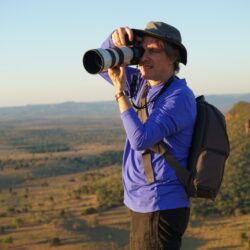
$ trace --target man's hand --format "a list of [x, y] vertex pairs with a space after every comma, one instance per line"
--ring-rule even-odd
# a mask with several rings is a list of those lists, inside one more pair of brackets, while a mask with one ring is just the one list
[[125, 67], [124, 65], [120, 65], [122, 66], [111, 68], [109, 68], [108, 71], [109, 76], [113, 83], [115, 90], [115, 92], [116, 94], [125, 90], [126, 78], [125, 71]]
[[[126, 66], [122, 65], [121, 66], [108, 69], [108, 73], [114, 85], [115, 89], [115, 94], [117, 95], [124, 91], [125, 89], [126, 78], [125, 71], [125, 67]], [[120, 112], [122, 113], [132, 107], [130, 102], [127, 96], [123, 95], [116, 99], [118, 103]]]
[[133, 42], [131, 41], [133, 41], [133, 32], [130, 28], [126, 27], [122, 27], [117, 29], [112, 33], [112, 40], [115, 46], [118, 47], [122, 47], [127, 45], [126, 42], [125, 37], [127, 34], [129, 41]]

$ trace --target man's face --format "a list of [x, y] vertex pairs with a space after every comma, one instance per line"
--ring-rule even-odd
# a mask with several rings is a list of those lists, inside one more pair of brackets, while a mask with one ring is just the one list
[[169, 58], [165, 52], [164, 47], [164, 42], [156, 38], [150, 37], [145, 36], [141, 44], [145, 51], [139, 63], [139, 68], [143, 78], [147, 80], [159, 81], [160, 82], [165, 81], [170, 76], [168, 75], [173, 73], [173, 61]]

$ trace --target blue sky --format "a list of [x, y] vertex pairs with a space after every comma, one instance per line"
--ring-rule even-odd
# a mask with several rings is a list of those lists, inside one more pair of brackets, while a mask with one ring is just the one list
[[89, 75], [82, 66], [82, 55], [89, 49], [98, 48], [104, 39], [116, 28], [122, 26], [144, 29], [148, 21], [163, 21], [176, 27], [181, 31], [183, 42], [188, 51], [188, 66], [181, 66], [179, 77], [185, 78], [196, 95], [203, 94], [250, 93], [250, 0], [211, 0], [207, 1], [189, 0], [181, 0], [171, 1], [167, 0], [149, 1], [134, 0], [120, 1], [51, 0], [0, 0], [0, 92], [0, 107], [7, 106], [17, 106], [30, 104], [57, 103], [68, 101], [86, 102], [93, 101], [114, 100], [114, 89], [97, 75]]

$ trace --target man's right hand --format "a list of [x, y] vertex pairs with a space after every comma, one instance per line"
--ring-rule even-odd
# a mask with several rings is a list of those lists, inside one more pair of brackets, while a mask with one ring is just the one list
[[116, 47], [120, 47], [127, 46], [126, 42], [125, 37], [127, 34], [129, 41], [131, 41], [132, 43], [133, 39], [133, 32], [130, 28], [126, 27], [121, 27], [117, 29], [112, 33], [112, 40], [114, 44]]

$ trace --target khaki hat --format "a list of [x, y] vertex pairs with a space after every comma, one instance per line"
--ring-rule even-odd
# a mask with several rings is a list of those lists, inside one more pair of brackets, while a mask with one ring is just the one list
[[182, 43], [181, 35], [179, 31], [179, 30], [172, 26], [163, 22], [154, 22], [150, 21], [147, 25], [146, 29], [142, 30], [136, 29], [132, 29], [135, 35], [142, 36], [149, 36], [157, 38], [171, 43], [175, 45], [179, 48], [180, 54], [180, 62], [182, 62], [185, 66], [187, 62], [187, 51], [185, 47]]

